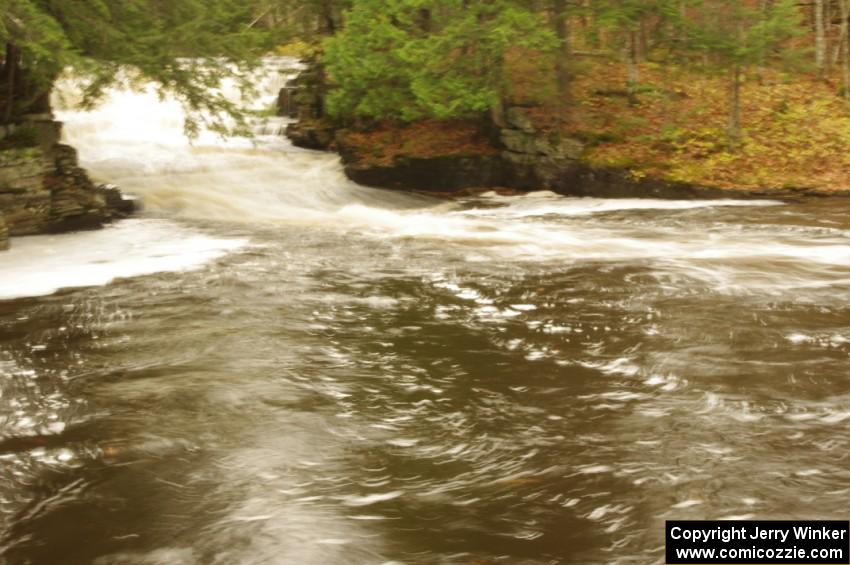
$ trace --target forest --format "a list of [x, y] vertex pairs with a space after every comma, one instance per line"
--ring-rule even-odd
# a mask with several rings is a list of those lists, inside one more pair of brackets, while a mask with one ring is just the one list
[[1, 32], [6, 46], [2, 91], [3, 120], [32, 110], [62, 70], [70, 66], [92, 77], [88, 93], [93, 98], [117, 76], [117, 67], [131, 67], [174, 93], [199, 116], [239, 115], [239, 109], [211, 89], [225, 75], [239, 77], [264, 54], [275, 52], [310, 58], [323, 67], [329, 119], [363, 129], [427, 122], [433, 138], [443, 136], [462, 123], [497, 115], [512, 106], [522, 107], [541, 129], [590, 141], [588, 160], [597, 165], [627, 168], [637, 175], [656, 175], [723, 186], [814, 185], [827, 189], [840, 187], [850, 136], [850, 58], [848, 54], [848, 3], [843, 0], [623, 0], [480, 1], [472, 0], [394, 0], [239, 2], [182, 0], [174, 2], [81, 2], [4, 0]]
[[[626, 168], [636, 176], [650, 175], [722, 186], [814, 186], [828, 190], [842, 187], [850, 137], [850, 58], [848, 54], [848, 3], [843, 0], [623, 0], [480, 1], [457, 0], [216, 2], [80, 2], [4, 0], [1, 32], [6, 46], [2, 91], [3, 119], [31, 111], [62, 69], [70, 66], [91, 76], [89, 91], [92, 99], [117, 76], [117, 67], [131, 67], [179, 96], [199, 116], [239, 116], [239, 109], [211, 88], [226, 75], [239, 77], [264, 54], [275, 52], [306, 57], [322, 66], [328, 119], [363, 130], [386, 126], [403, 132], [408, 123], [429, 124], [417, 129], [418, 145], [429, 145], [422, 131], [439, 140], [487, 116], [497, 118], [508, 107], [521, 107], [542, 131], [577, 137], [589, 143], [586, 159], [596, 166]], [[212, 58], [225, 64], [205, 64]]]

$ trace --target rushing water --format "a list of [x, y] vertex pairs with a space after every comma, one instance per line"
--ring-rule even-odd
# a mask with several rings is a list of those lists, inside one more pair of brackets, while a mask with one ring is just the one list
[[146, 213], [98, 232], [18, 239], [0, 259], [0, 554], [8, 563], [329, 564], [662, 563], [664, 519], [739, 518], [844, 518], [850, 489], [850, 202], [841, 199], [798, 203], [571, 199], [548, 194], [443, 201], [358, 187], [345, 180], [335, 156], [294, 149], [270, 125], [254, 140], [203, 139], [192, 147], [181, 137], [180, 108], [149, 95], [116, 92], [106, 105], [91, 113], [65, 111], [66, 134], [94, 175], [145, 197]]

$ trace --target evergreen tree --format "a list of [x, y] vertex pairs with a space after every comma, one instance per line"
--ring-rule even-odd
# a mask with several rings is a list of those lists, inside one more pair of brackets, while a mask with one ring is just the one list
[[[612, 30], [617, 39], [616, 46], [622, 49], [625, 54], [626, 68], [626, 84], [630, 99], [634, 100], [635, 92], [639, 82], [639, 73], [638, 69], [640, 36], [642, 27], [650, 20], [677, 25], [680, 15], [680, 0], [596, 0], [592, 6], [595, 15], [594, 19], [598, 26]], [[657, 25], [656, 33], [665, 28]], [[672, 40], [672, 36], [664, 38]]]
[[347, 15], [345, 29], [327, 43], [325, 60], [329, 74], [336, 88], [329, 95], [329, 109], [332, 115], [408, 121], [425, 117], [448, 118], [464, 117], [487, 111], [499, 105], [505, 91], [504, 61], [507, 50], [513, 46], [550, 53], [558, 44], [553, 35], [543, 27], [541, 17], [521, 1], [501, 0], [356, 0]]
[[164, 2], [153, 0], [0, 0], [0, 41], [6, 42], [5, 81], [5, 119], [10, 119], [13, 114], [28, 111], [37, 100], [43, 100], [52, 83], [66, 66], [73, 66], [76, 72], [90, 79], [86, 94], [89, 101], [93, 100], [120, 75], [119, 68], [131, 68], [138, 72], [139, 79], [154, 81], [177, 97], [188, 109], [213, 117], [213, 125], [223, 125], [216, 117], [238, 114], [238, 109], [215, 89], [226, 76], [244, 79], [246, 70], [269, 44], [270, 34], [251, 25], [254, 12], [251, 4], [237, 0], [171, 0]]
[[802, 31], [800, 16], [795, 0], [776, 0], [772, 2], [757, 2], [753, 0], [692, 0], [687, 7], [682, 21], [685, 29], [687, 51], [703, 62], [708, 70], [724, 73], [729, 77], [729, 90], [727, 140], [730, 150], [737, 150], [741, 141], [741, 90], [744, 77], [748, 69], [782, 59], [790, 53], [785, 47], [788, 40]]
[[339, 31], [344, 27], [344, 12], [351, 7], [351, 0], [272, 0], [265, 5], [254, 19], [253, 24], [276, 31], [280, 41], [299, 41], [311, 44], [319, 43], [322, 39]]

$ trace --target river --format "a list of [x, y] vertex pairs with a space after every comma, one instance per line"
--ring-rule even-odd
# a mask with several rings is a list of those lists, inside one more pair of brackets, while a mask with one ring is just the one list
[[769, 518], [784, 519], [845, 518], [850, 479], [850, 202], [844, 199], [778, 202], [577, 199], [542, 193], [508, 197], [490, 193], [452, 201], [358, 187], [345, 179], [335, 155], [293, 148], [278, 132], [282, 120], [271, 118], [254, 139], [182, 138], [180, 107], [153, 95], [117, 91], [95, 111], [64, 110], [67, 137], [93, 174], [145, 199], [145, 212], [100, 231], [16, 239], [0, 260], [0, 556], [9, 563], [186, 564], [662, 564], [665, 519]]

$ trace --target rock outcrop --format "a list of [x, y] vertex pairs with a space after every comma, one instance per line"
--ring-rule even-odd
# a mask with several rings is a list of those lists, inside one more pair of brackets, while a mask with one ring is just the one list
[[54, 171], [55, 165], [49, 155], [40, 147], [10, 149], [0, 152], [0, 215], [4, 216], [10, 235], [26, 235], [46, 232], [50, 221], [51, 200], [50, 182], [46, 178]]
[[71, 147], [58, 143], [61, 125], [48, 115], [27, 116], [18, 125], [4, 127], [4, 138], [0, 140], [0, 250], [8, 245], [8, 237], [96, 228], [113, 219], [125, 216], [133, 211], [133, 202], [123, 197], [115, 187], [94, 184], [83, 169], [79, 167], [76, 151]]
[[581, 141], [571, 138], [559, 138], [538, 134], [521, 112], [512, 109], [502, 127], [492, 129], [492, 143], [485, 143], [485, 147], [470, 142], [468, 151], [454, 150], [444, 152], [430, 147], [424, 154], [412, 152], [382, 155], [383, 148], [367, 142], [368, 136], [358, 135], [347, 129], [336, 130], [325, 120], [307, 119], [288, 126], [286, 134], [296, 146], [318, 149], [335, 148], [341, 156], [347, 176], [356, 182], [367, 186], [447, 193], [473, 188], [500, 187], [521, 190], [537, 190], [541, 189], [568, 191], [578, 174], [584, 145]]
[[321, 64], [316, 60], [307, 62], [309, 66], [295, 78], [289, 81], [279, 92], [277, 104], [278, 116], [295, 118], [299, 121], [287, 125], [286, 134], [295, 146], [318, 150], [329, 150], [334, 142], [335, 127], [326, 120], [325, 111], [326, 83], [324, 70]]
[[362, 185], [385, 188], [406, 189], [440, 193], [455, 192], [468, 188], [481, 187], [506, 186], [503, 162], [500, 157], [487, 155], [475, 156], [464, 156], [449, 155], [436, 157], [418, 158], [412, 157], [396, 159], [392, 165], [379, 166], [360, 163], [356, 161], [346, 161], [345, 172], [350, 179]]
[[285, 86], [280, 89], [276, 103], [277, 115], [282, 117], [297, 118], [298, 114], [297, 99], [297, 95], [300, 89], [297, 78], [287, 81]]
[[6, 226], [5, 221], [2, 215], [0, 215], [0, 251], [4, 250], [8, 248], [9, 244], [8, 238], [9, 238], [8, 230]]
[[287, 125], [286, 134], [294, 146], [310, 149], [319, 150], [328, 150], [332, 148], [335, 140], [335, 128], [324, 120], [306, 119]]
[[503, 149], [501, 156], [504, 162], [505, 176], [503, 186], [524, 190], [545, 189], [563, 192], [569, 191], [581, 166], [581, 160], [585, 147], [584, 143], [574, 138], [542, 133], [535, 130], [530, 119], [525, 116], [519, 108], [510, 108], [506, 113], [505, 125], [498, 130], [498, 140]]
[[[295, 146], [323, 150], [336, 149], [340, 154], [347, 176], [358, 183], [379, 188], [406, 189], [440, 193], [464, 192], [470, 189], [499, 188], [523, 191], [548, 190], [571, 196], [668, 198], [673, 199], [706, 198], [768, 198], [791, 199], [803, 196], [823, 196], [822, 192], [810, 188], [730, 189], [670, 181], [658, 178], [636, 176], [626, 169], [596, 167], [589, 164], [585, 156], [592, 141], [539, 130], [524, 107], [509, 107], [496, 118], [476, 124], [489, 140], [484, 146], [472, 143], [469, 151], [458, 150], [449, 144], [440, 144], [441, 148], [430, 147], [439, 135], [414, 143], [415, 149], [407, 150], [411, 139], [410, 129], [398, 131], [397, 139], [388, 143], [375, 143], [367, 128], [358, 128], [358, 132], [336, 128], [324, 114], [324, 91], [322, 71], [310, 68], [289, 85], [290, 91], [280, 95], [288, 100], [295, 100], [296, 108], [287, 107], [299, 121], [288, 126], [286, 133]], [[448, 137], [455, 132], [443, 130]]]
[[[499, 188], [522, 191], [549, 190], [565, 195], [611, 198], [664, 198], [671, 199], [728, 198], [755, 199], [759, 198], [790, 199], [806, 196], [822, 196], [818, 191], [811, 189], [729, 189], [703, 186], [648, 177], [637, 178], [626, 169], [607, 169], [590, 166], [582, 159], [586, 145], [579, 139], [553, 137], [534, 132], [511, 121], [495, 131], [492, 151], [482, 153], [417, 155], [401, 153], [390, 158], [379, 155], [381, 149], [363, 142], [362, 136], [353, 135], [347, 130], [337, 130], [331, 142], [329, 126], [312, 121], [299, 123], [299, 129], [288, 129], [287, 134], [292, 140], [295, 130], [300, 137], [293, 141], [296, 145], [318, 149], [335, 148], [340, 154], [346, 175], [359, 184], [380, 188], [415, 190], [436, 193], [461, 193], [470, 189]], [[320, 139], [321, 143], [306, 143], [304, 139], [313, 140]]]
[[444, 154], [439, 153], [427, 156], [417, 156], [402, 154], [376, 161], [373, 154], [376, 148], [365, 145], [361, 137], [346, 130], [336, 131], [334, 144], [342, 159], [347, 177], [360, 184], [375, 187], [416, 190], [431, 192], [453, 192], [471, 187], [499, 186], [504, 177], [503, 162], [497, 151], [493, 151], [489, 154], [464, 153]]

